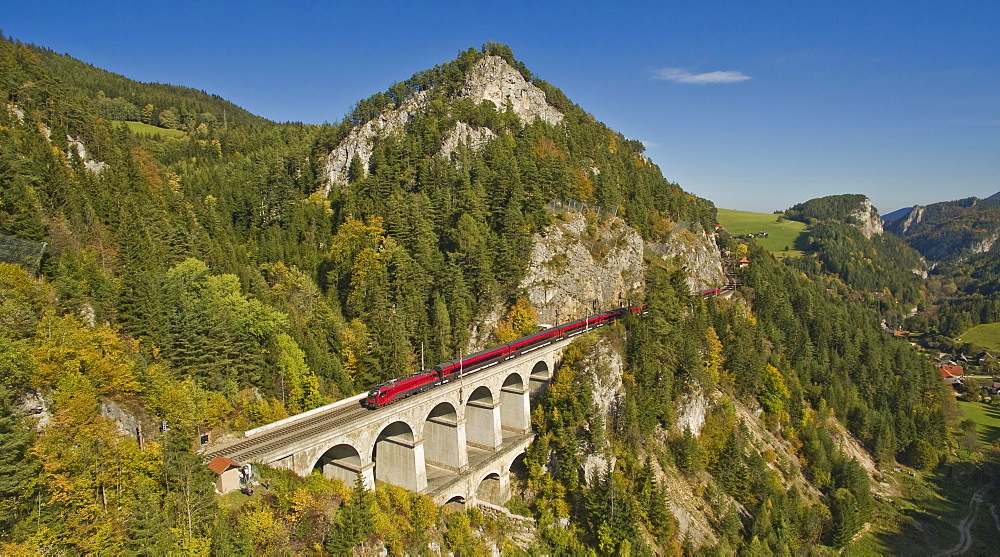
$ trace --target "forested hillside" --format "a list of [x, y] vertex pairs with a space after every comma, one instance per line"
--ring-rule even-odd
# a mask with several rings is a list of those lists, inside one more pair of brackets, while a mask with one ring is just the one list
[[985, 347], [967, 345], [958, 340], [963, 332], [976, 325], [1000, 322], [1000, 269], [997, 262], [998, 245], [997, 240], [1000, 235], [1000, 199], [995, 195], [987, 199], [969, 198], [914, 207], [907, 216], [887, 224], [886, 230], [896, 235], [930, 260], [936, 262], [927, 282], [930, 298], [924, 312], [911, 318], [908, 326], [928, 333], [927, 345], [946, 350], [956, 350], [970, 354], [982, 353]]
[[[387, 485], [370, 492], [315, 475], [304, 479], [263, 468], [268, 494], [218, 500], [211, 490], [212, 475], [193, 449], [199, 432], [237, 433], [352, 394], [420, 367], [470, 349], [471, 333], [494, 308], [526, 310], [521, 284], [533, 239], [553, 221], [553, 200], [584, 202], [617, 214], [649, 240], [664, 241], [676, 229], [714, 229], [714, 206], [665, 179], [639, 144], [609, 129], [524, 67], [506, 46], [489, 43], [361, 101], [337, 126], [269, 123], [208, 94], [169, 86], [136, 83], [40, 48], [2, 39], [0, 51], [0, 235], [49, 244], [38, 271], [0, 262], [0, 539], [5, 553], [211, 553], [215, 554], [427, 552], [429, 542], [457, 554], [484, 554], [493, 546], [516, 554], [507, 523], [476, 512], [445, 514], [424, 498]], [[899, 459], [924, 469], [936, 465], [948, 439], [943, 409], [948, 403], [933, 370], [908, 344], [883, 333], [866, 301], [874, 291], [903, 304], [917, 303], [913, 258], [888, 239], [867, 237], [842, 221], [813, 220], [814, 254], [788, 267], [753, 244], [722, 239], [726, 252], [751, 264], [735, 272], [744, 286], [730, 297], [706, 300], [690, 294], [680, 262], [650, 255], [643, 293], [648, 313], [574, 344], [531, 420], [537, 436], [511, 508], [537, 520], [535, 550], [547, 553], [788, 553], [848, 544], [880, 507], [869, 491], [874, 468], [844, 455], [843, 446], [854, 444], [843, 423], [885, 469]], [[471, 97], [482, 67], [510, 68], [543, 93], [547, 118], [520, 117], [514, 106]], [[136, 136], [114, 120], [136, 120], [185, 131], [181, 138]], [[612, 375], [591, 363], [601, 353], [619, 364], [608, 398], [598, 400], [594, 385]], [[331, 180], [330, 160], [354, 141], [344, 181]], [[358, 129], [383, 120], [401, 123], [361, 142]], [[143, 444], [120, 432], [123, 413], [141, 425]], [[517, 319], [492, 337], [530, 331], [532, 319]], [[697, 398], [710, 410], [697, 424], [684, 409]], [[680, 520], [683, 513], [701, 517], [701, 533]]]
[[973, 197], [959, 200], [936, 203], [926, 206], [915, 206], [905, 218], [898, 219], [888, 224], [887, 230], [899, 236], [928, 259], [936, 261], [952, 261], [990, 250], [1000, 233], [1000, 199], [981, 199]]

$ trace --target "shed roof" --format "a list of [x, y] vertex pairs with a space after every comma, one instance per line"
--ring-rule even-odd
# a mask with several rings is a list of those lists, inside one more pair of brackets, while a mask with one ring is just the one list
[[241, 468], [240, 464], [230, 459], [220, 456], [216, 456], [208, 465], [209, 469], [210, 469], [217, 474], [221, 474], [231, 468]]

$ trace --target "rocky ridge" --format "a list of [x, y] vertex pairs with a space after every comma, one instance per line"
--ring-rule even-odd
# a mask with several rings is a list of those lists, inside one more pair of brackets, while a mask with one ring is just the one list
[[[457, 96], [469, 98], [478, 103], [489, 100], [501, 111], [508, 107], [523, 121], [528, 122], [539, 119], [555, 125], [562, 120], [563, 114], [547, 103], [544, 91], [525, 80], [521, 73], [499, 56], [487, 56], [477, 62], [468, 72]], [[368, 168], [375, 138], [402, 132], [409, 121], [427, 105], [432, 91], [420, 91], [397, 107], [386, 109], [377, 117], [353, 129], [328, 155], [325, 166], [326, 184], [323, 193], [328, 194], [331, 188], [348, 185], [350, 164], [356, 158], [364, 169]], [[491, 129], [474, 127], [459, 121], [452, 130], [447, 133], [439, 154], [448, 158], [460, 144], [466, 144], [475, 149], [480, 148], [496, 135]]]
[[325, 165], [326, 183], [325, 196], [332, 186], [345, 186], [349, 180], [349, 171], [352, 159], [357, 158], [363, 168], [367, 169], [373, 150], [373, 144], [376, 137], [388, 135], [402, 130], [418, 111], [426, 106], [428, 91], [420, 91], [397, 108], [384, 110], [379, 116], [351, 130], [348, 136], [335, 148], [329, 154]]

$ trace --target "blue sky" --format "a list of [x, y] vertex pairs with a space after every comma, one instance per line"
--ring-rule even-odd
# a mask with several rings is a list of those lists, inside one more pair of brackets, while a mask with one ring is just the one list
[[6, 1], [0, 27], [7, 36], [47, 47], [134, 79], [187, 85], [217, 94], [271, 120], [316, 123], [339, 121], [355, 102], [419, 71], [455, 58], [458, 51], [492, 41], [510, 44], [516, 57], [608, 126], [647, 145], [647, 153], [670, 179], [721, 207], [770, 212], [815, 197], [839, 193], [865, 193], [883, 214], [904, 206], [975, 196], [986, 197], [1000, 190], [1000, 1], [983, 2], [616, 2], [558, 1], [519, 3], [394, 2], [164, 2], [147, 5], [131, 2]]

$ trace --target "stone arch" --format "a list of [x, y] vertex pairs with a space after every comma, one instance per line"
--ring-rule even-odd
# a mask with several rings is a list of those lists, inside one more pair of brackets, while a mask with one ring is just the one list
[[539, 392], [550, 382], [552, 374], [551, 370], [547, 362], [542, 360], [535, 363], [533, 366], [529, 376], [529, 390], [532, 395]]
[[457, 409], [449, 402], [441, 402], [430, 411], [424, 423], [425, 454], [426, 464], [455, 472], [461, 471], [468, 466], [465, 446], [464, 429], [459, 427], [459, 419]]
[[477, 500], [482, 501], [496, 505], [503, 505], [509, 497], [509, 490], [505, 489], [505, 483], [502, 476], [496, 472], [491, 472], [480, 481], [476, 491], [476, 496]]
[[517, 373], [510, 373], [505, 379], [502, 385], [500, 395], [500, 417], [502, 430], [514, 434], [524, 434], [530, 430], [530, 410], [529, 391], [525, 387], [524, 381], [521, 375]]
[[396, 421], [384, 426], [377, 436], [372, 449], [372, 460], [375, 466], [374, 476], [376, 480], [406, 488], [412, 491], [419, 492], [426, 487], [426, 471], [423, 452], [423, 443], [416, 441], [412, 428], [406, 422]]
[[526, 452], [521, 452], [513, 459], [508, 467], [508, 473], [519, 478], [527, 478], [527, 471], [528, 473], [527, 465], [525, 461], [526, 457]]
[[362, 473], [363, 468], [360, 453], [355, 447], [349, 444], [343, 443], [332, 447], [322, 454], [313, 469], [319, 470], [328, 478], [335, 478], [339, 479], [349, 486], [353, 486], [358, 474]]
[[499, 406], [496, 402], [492, 392], [487, 386], [480, 386], [470, 394], [466, 403], [466, 435], [467, 445], [474, 448], [495, 451], [502, 443], [502, 434], [500, 428], [500, 419]]
[[454, 495], [447, 500], [443, 506], [443, 507], [446, 512], [463, 512], [466, 510], [467, 498], [463, 495]]

